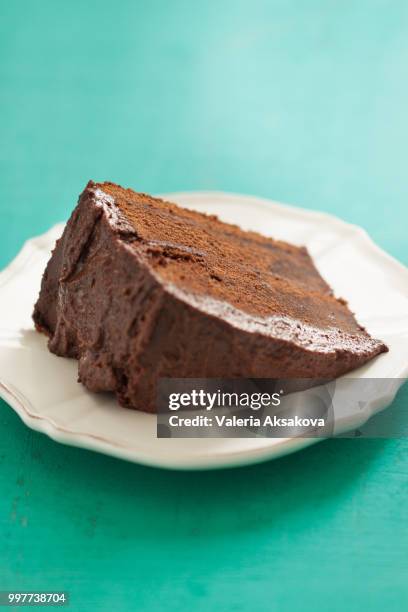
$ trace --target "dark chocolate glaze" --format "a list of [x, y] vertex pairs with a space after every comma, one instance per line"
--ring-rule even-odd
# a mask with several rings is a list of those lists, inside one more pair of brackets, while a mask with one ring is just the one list
[[[306, 250], [267, 239], [210, 218], [108, 183], [97, 184], [90, 182], [84, 191], [47, 265], [33, 316], [37, 330], [49, 335], [49, 350], [58, 355], [79, 359], [79, 379], [90, 391], [113, 391], [122, 405], [150, 412], [155, 412], [156, 384], [159, 377], [226, 378], [299, 378], [332, 379], [358, 367], [388, 349], [383, 343], [372, 338], [356, 321], [344, 302], [333, 297], [330, 289], [315, 268]], [[275, 309], [258, 299], [259, 304], [240, 298], [235, 287], [233, 260], [214, 273], [214, 258], [209, 266], [204, 237], [210, 234], [212, 224], [216, 236], [223, 235], [225, 248], [231, 243], [230, 258], [237, 243], [243, 262], [251, 256], [251, 241], [263, 250], [274, 280], [262, 278], [262, 271], [256, 270], [263, 284], [258, 286], [269, 292]], [[142, 231], [135, 221], [138, 205], [150, 215], [176, 217], [175, 223], [191, 238], [173, 243], [166, 234], [161, 241], [156, 231], [149, 235], [149, 216]], [[189, 265], [194, 269], [194, 278], [188, 278]], [[204, 223], [205, 231], [195, 227], [194, 223]], [[198, 236], [192, 241], [190, 232], [195, 232]], [[248, 283], [241, 291], [248, 293]], [[232, 281], [228, 283], [229, 269]]]

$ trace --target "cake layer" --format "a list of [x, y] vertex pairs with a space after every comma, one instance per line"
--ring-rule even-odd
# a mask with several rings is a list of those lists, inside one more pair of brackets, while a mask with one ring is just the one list
[[54, 250], [43, 277], [40, 295], [34, 310], [34, 319], [37, 329], [49, 335], [49, 349], [58, 355], [76, 357], [79, 361], [79, 379], [91, 391], [113, 391], [123, 405], [147, 411], [155, 411], [156, 384], [159, 377], [230, 378], [335, 378], [361, 365], [387, 349], [383, 343], [370, 337], [357, 322], [344, 301], [335, 297], [316, 269], [306, 249], [241, 230], [214, 217], [183, 209], [174, 204], [109, 183], [96, 184], [89, 182]]

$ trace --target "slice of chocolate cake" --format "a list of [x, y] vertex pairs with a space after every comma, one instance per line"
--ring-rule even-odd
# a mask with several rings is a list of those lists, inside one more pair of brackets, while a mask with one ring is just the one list
[[181, 208], [173, 204], [108, 182], [97, 184], [89, 182], [54, 250], [43, 277], [40, 295], [34, 310], [36, 328], [49, 336], [49, 350], [58, 355], [79, 359], [79, 380], [91, 391], [113, 391], [123, 406], [155, 412], [156, 383], [159, 377], [200, 378], [335, 378], [365, 363], [388, 348], [383, 343], [374, 339], [359, 325], [343, 300], [333, 297], [331, 289], [318, 273], [306, 249], [248, 232], [209, 216]]

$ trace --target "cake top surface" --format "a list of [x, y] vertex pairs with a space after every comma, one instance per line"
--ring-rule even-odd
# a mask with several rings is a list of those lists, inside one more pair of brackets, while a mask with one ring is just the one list
[[158, 277], [182, 291], [228, 304], [242, 312], [255, 317], [287, 317], [318, 328], [339, 328], [346, 333], [359, 335], [365, 333], [355, 320], [344, 300], [333, 297], [332, 292], [315, 267], [306, 249], [243, 230], [236, 226], [222, 222], [217, 217], [185, 209], [169, 202], [107, 182], [88, 185], [88, 191], [97, 199], [101, 192], [109, 197], [132, 230], [128, 244], [153, 270]]

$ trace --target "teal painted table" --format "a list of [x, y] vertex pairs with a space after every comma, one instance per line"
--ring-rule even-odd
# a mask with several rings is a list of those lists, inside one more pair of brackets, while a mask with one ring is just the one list
[[[27, 238], [66, 218], [87, 179], [108, 179], [151, 192], [196, 189], [219, 189], [261, 195], [307, 207], [328, 211], [364, 226], [381, 246], [407, 264], [408, 183], [406, 173], [408, 130], [408, 4], [403, 0], [322, 1], [237, 1], [42, 2], [2, 3], [0, 23], [0, 136], [0, 266], [6, 265]], [[402, 610], [408, 607], [408, 440], [330, 440], [296, 455], [258, 466], [214, 473], [177, 473], [149, 469], [61, 445], [27, 429], [4, 402], [0, 404], [0, 589], [68, 589], [73, 610]], [[407, 409], [408, 389], [403, 388], [393, 407]]]

